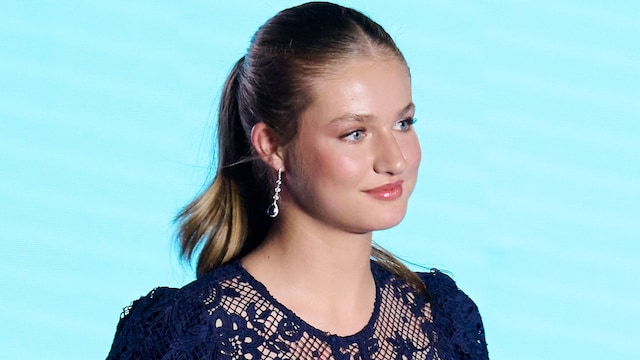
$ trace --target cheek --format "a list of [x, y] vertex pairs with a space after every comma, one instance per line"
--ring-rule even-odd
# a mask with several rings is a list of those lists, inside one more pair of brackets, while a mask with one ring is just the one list
[[311, 163], [312, 170], [320, 178], [324, 178], [329, 183], [343, 184], [351, 182], [360, 177], [363, 171], [364, 164], [362, 156], [357, 156], [348, 152], [342, 151], [337, 151], [336, 148], [318, 152]]

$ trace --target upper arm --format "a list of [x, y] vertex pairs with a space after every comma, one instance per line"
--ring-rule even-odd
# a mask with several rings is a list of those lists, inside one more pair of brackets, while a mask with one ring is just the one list
[[175, 320], [172, 318], [175, 312], [175, 289], [158, 288], [136, 301], [129, 307], [125, 308], [118, 324], [112, 347], [107, 359], [161, 358], [164, 353], [169, 349], [173, 336], [171, 328]]
[[488, 353], [483, 324], [479, 311], [476, 305], [463, 291], [458, 288], [453, 279], [439, 271], [435, 270], [431, 272], [419, 274], [426, 286], [431, 299], [433, 320], [438, 337], [438, 347], [457, 355], [463, 359], [488, 359]]

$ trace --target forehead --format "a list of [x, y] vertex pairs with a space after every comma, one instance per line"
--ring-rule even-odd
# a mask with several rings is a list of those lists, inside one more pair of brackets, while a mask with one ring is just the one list
[[331, 120], [346, 114], [356, 114], [360, 116], [374, 117], [384, 117], [390, 114], [395, 114], [403, 109], [412, 102], [411, 87], [411, 82], [408, 68], [404, 62], [395, 58], [382, 58], [349, 60], [331, 69], [329, 74], [316, 78], [311, 84], [311, 104], [304, 113], [302, 118], [309, 118]]

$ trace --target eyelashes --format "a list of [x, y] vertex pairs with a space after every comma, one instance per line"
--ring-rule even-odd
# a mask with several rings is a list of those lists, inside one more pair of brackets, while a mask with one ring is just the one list
[[365, 137], [366, 131], [365, 129], [357, 129], [341, 136], [340, 137], [340, 138], [349, 142], [357, 142], [361, 140]]
[[[340, 136], [340, 139], [344, 140], [348, 142], [358, 142], [365, 138], [367, 134], [366, 128], [357, 128], [359, 129], [352, 130]], [[418, 120], [415, 118], [408, 118], [396, 122], [393, 127], [393, 129], [403, 132], [407, 132], [411, 130], [413, 126]]]
[[402, 131], [407, 131], [417, 122], [417, 118], [409, 118], [397, 122], [395, 126], [394, 125], [394, 129]]

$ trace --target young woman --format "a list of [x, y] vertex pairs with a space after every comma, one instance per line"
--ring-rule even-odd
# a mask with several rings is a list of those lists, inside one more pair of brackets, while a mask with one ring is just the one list
[[224, 86], [219, 112], [217, 173], [211, 185], [179, 214], [181, 250], [187, 259], [197, 256], [197, 280], [181, 289], [158, 288], [125, 309], [108, 359], [488, 359], [482, 323], [476, 306], [449, 277], [437, 271], [413, 273], [384, 250], [372, 246], [372, 231], [394, 227], [404, 217], [409, 196], [415, 186], [420, 160], [420, 147], [413, 126], [415, 109], [408, 66], [392, 39], [379, 25], [357, 11], [328, 3], [309, 3], [280, 12], [257, 31], [246, 54], [234, 66]]

